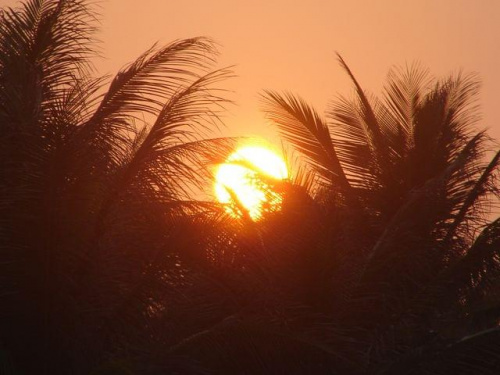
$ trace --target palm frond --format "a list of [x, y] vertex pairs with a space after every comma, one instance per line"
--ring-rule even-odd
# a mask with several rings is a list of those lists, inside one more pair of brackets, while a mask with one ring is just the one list
[[154, 47], [142, 55], [133, 63], [117, 74], [92, 117], [81, 128], [78, 137], [89, 142], [97, 142], [108, 147], [107, 152], [116, 152], [115, 158], [120, 159], [123, 155], [123, 150], [120, 145], [124, 140], [121, 134], [135, 131], [130, 126], [130, 118], [140, 119], [138, 114], [143, 113], [158, 116], [162, 109], [164, 104], [179, 92], [184, 87], [200, 77], [200, 72], [206, 71], [213, 62], [216, 51], [212, 42], [205, 38], [195, 38], [174, 42], [158, 50]]
[[[416, 293], [412, 294], [406, 302], [398, 301], [401, 306], [396, 319], [391, 321], [390, 326], [385, 330], [380, 330], [380, 336], [394, 336], [394, 331], [399, 331], [400, 340], [409, 332], [413, 331], [424, 322], [432, 327], [432, 330], [440, 331], [445, 335], [470, 334], [479, 328], [488, 329], [497, 325], [500, 318], [498, 287], [500, 280], [500, 257], [498, 253], [500, 233], [500, 218], [486, 227], [478, 237], [475, 242], [460, 259], [456, 259], [451, 265], [439, 268], [424, 281]], [[425, 336], [425, 331], [418, 334]]]
[[3, 125], [28, 124], [34, 125], [37, 119], [43, 119], [43, 112], [51, 107], [51, 103], [64, 95], [66, 88], [72, 84], [76, 78], [89, 71], [91, 67], [89, 60], [94, 54], [89, 45], [95, 30], [95, 18], [86, 1], [78, 0], [56, 1], [57, 0], [39, 1], [32, 0], [28, 2], [19, 10], [8, 9], [4, 13], [0, 31], [0, 105], [2, 109], [2, 116], [9, 116], [1, 121]]
[[456, 157], [465, 141], [471, 137], [472, 126], [478, 119], [476, 103], [479, 86], [476, 75], [459, 75], [438, 82], [432, 90], [424, 97], [421, 105], [415, 115], [415, 127], [414, 134], [415, 150], [421, 154], [427, 153], [429, 158], [433, 158], [434, 162], [443, 165]]
[[113, 189], [109, 193], [110, 199], [114, 201], [129, 189], [134, 190], [136, 199], [149, 199], [153, 196], [162, 200], [168, 197], [178, 199], [181, 195], [185, 199], [190, 196], [190, 189], [199, 188], [211, 177], [208, 167], [224, 160], [234, 145], [234, 140], [229, 138], [197, 139], [219, 125], [220, 121], [219, 117], [224, 107], [230, 101], [222, 96], [224, 90], [219, 90], [211, 86], [231, 76], [231, 70], [223, 69], [205, 75], [183, 88], [166, 103], [155, 122], [150, 128], [146, 128], [138, 134], [130, 149], [118, 176]]
[[310, 196], [315, 196], [318, 190], [319, 181], [315, 170], [307, 167], [303, 162], [300, 157], [300, 155], [294, 155], [293, 150], [290, 152], [283, 151], [283, 156], [286, 164], [291, 174], [289, 181], [292, 186], [299, 187], [303, 189], [304, 193]]
[[344, 69], [351, 79], [355, 86], [359, 101], [361, 110], [363, 123], [366, 128], [366, 131], [369, 135], [370, 146], [376, 154], [378, 163], [386, 163], [385, 159], [388, 157], [388, 150], [382, 135], [381, 129], [372, 107], [364, 91], [359, 84], [348, 66], [340, 54], [337, 54], [338, 60], [342, 68]]
[[[428, 241], [432, 241], [433, 231], [437, 224], [448, 219], [449, 212], [448, 208], [428, 204], [436, 199], [446, 190], [446, 186], [450, 178], [468, 162], [472, 152], [482, 140], [483, 133], [479, 133], [469, 141], [456, 158], [442, 174], [428, 181], [421, 187], [413, 191], [389, 222], [369, 254], [360, 277], [361, 282], [373, 286], [373, 278], [377, 280], [382, 284], [391, 285], [387, 282], [393, 274], [401, 281], [397, 289], [402, 289], [404, 282], [409, 284], [411, 292], [406, 290], [404, 294], [407, 298], [420, 289], [433, 277], [435, 272], [442, 266], [439, 259], [445, 255], [432, 253]], [[414, 251], [401, 251], [405, 244], [409, 245]], [[415, 220], [415, 212], [418, 212], [420, 220]], [[419, 238], [424, 242], [416, 245]], [[439, 258], [432, 259], [436, 254]]]
[[356, 187], [371, 187], [376, 186], [377, 166], [366, 129], [361, 118], [362, 114], [357, 102], [348, 99], [344, 97], [339, 97], [337, 101], [333, 102], [330, 109], [327, 112], [327, 116], [331, 121], [329, 125], [336, 151], [340, 162], [351, 184]]
[[428, 70], [421, 67], [417, 64], [413, 64], [402, 68], [394, 68], [389, 71], [387, 78], [387, 83], [384, 88], [384, 94], [386, 106], [394, 116], [397, 121], [397, 130], [398, 134], [401, 138], [400, 144], [408, 149], [413, 147], [414, 118], [417, 108], [419, 108], [425, 95], [425, 91], [430, 83], [429, 74]]
[[[441, 82], [442, 87], [446, 89], [450, 92], [449, 100], [450, 118], [450, 122], [455, 123], [456, 131], [460, 134], [469, 135], [472, 130], [473, 125], [477, 123], [480, 118], [478, 102], [479, 98], [480, 80], [478, 74], [472, 73], [466, 74], [462, 72], [458, 73], [449, 77]], [[457, 142], [460, 138], [458, 136]]]
[[[166, 156], [169, 150], [177, 150], [179, 145], [188, 142], [193, 146], [194, 142], [206, 132], [214, 130], [218, 125], [220, 120], [219, 116], [228, 100], [222, 97], [222, 92], [218, 94], [216, 89], [209, 87], [231, 76], [231, 71], [225, 69], [210, 73], [200, 78], [187, 87], [182, 89], [166, 103], [155, 122], [149, 131], [147, 136], [135, 153], [134, 157], [129, 165], [130, 169], [141, 164], [145, 170], [148, 164], [156, 159], [161, 155]], [[189, 150], [186, 146], [185, 151]]]
[[269, 119], [275, 123], [284, 139], [292, 144], [298, 151], [304, 155], [311, 166], [325, 181], [332, 182], [343, 190], [348, 192], [351, 188], [338, 159], [329, 131], [328, 127], [315, 110], [306, 104], [305, 101], [290, 94], [281, 95], [271, 91], [267, 91], [262, 98], [264, 105], [264, 111]]
[[465, 290], [466, 300], [470, 303], [469, 299], [473, 296], [479, 297], [484, 296], [485, 292], [490, 288], [495, 287], [494, 281], [500, 278], [500, 219], [497, 219], [484, 229], [464, 256], [443, 273], [442, 277], [447, 280], [446, 284], [452, 289], [456, 291], [461, 290]]
[[492, 159], [483, 171], [479, 178], [477, 179], [465, 198], [459, 210], [449, 228], [444, 241], [447, 242], [454, 236], [457, 229], [460, 225], [462, 225], [471, 207], [475, 205], [479, 199], [483, 197], [492, 190], [494, 191], [494, 187], [496, 184], [490, 181], [495, 177], [495, 173], [500, 163], [500, 150]]

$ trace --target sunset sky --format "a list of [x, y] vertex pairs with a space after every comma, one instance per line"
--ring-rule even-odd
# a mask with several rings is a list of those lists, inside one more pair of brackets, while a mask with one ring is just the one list
[[[418, 60], [437, 77], [459, 70], [479, 72], [483, 82], [481, 101], [484, 127], [488, 127], [493, 136], [500, 140], [500, 103], [498, 91], [500, 84], [500, 1], [431, 0], [409, 1], [392, 0], [364, 1], [319, 1], [262, 0], [246, 1], [224, 0], [201, 1], [189, 0], [176, 1], [154, 0], [108, 0], [101, 2], [102, 26], [101, 38], [103, 59], [95, 62], [100, 73], [114, 73], [157, 41], [164, 44], [175, 39], [204, 35], [211, 37], [219, 43], [221, 55], [219, 66], [235, 65], [236, 78], [223, 86], [235, 92], [233, 98], [238, 102], [226, 119], [228, 135], [261, 135], [276, 143], [273, 132], [265, 122], [259, 110], [258, 94], [264, 89], [287, 90], [300, 95], [322, 112], [326, 109], [328, 102], [338, 94], [350, 94], [351, 84], [335, 60], [335, 51], [341, 53], [365, 89], [378, 94], [390, 67]], [[18, 1], [0, 0], [0, 6], [16, 6]]]

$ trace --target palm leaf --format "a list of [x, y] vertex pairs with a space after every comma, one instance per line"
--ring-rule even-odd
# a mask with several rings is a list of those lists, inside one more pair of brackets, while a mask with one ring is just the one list
[[120, 194], [131, 188], [134, 192], [137, 199], [150, 199], [153, 195], [157, 199], [189, 197], [189, 189], [200, 187], [211, 175], [206, 167], [223, 161], [234, 145], [234, 140], [227, 138], [197, 140], [203, 133], [218, 125], [220, 113], [228, 101], [211, 86], [230, 76], [231, 72], [227, 68], [207, 74], [181, 90], [166, 103], [152, 127], [138, 134], [142, 139], [138, 140], [131, 151], [130, 157], [126, 159], [118, 179], [109, 194], [111, 201], [103, 205], [103, 208], [118, 198]]
[[459, 226], [462, 225], [466, 217], [467, 213], [476, 202], [489, 191], [488, 185], [492, 186], [490, 181], [494, 178], [494, 174], [499, 165], [500, 159], [500, 152], [499, 150], [486, 167], [481, 175], [477, 180], [469, 191], [469, 192], [449, 228], [444, 241], [447, 242], [451, 240]]
[[485, 295], [487, 290], [495, 287], [494, 282], [500, 275], [500, 219], [497, 219], [486, 227], [477, 238], [474, 243], [463, 257], [455, 263], [441, 275], [442, 279], [446, 280], [445, 285], [456, 292], [462, 290], [466, 290], [467, 302], [472, 298], [477, 298]]
[[357, 101], [340, 96], [337, 100], [332, 103], [326, 115], [330, 121], [329, 126], [340, 163], [352, 185], [361, 189], [373, 189], [379, 186], [379, 178], [380, 170], [376, 160], [376, 156], [373, 149], [370, 145], [372, 142], [364, 124], [362, 117], [362, 111]]
[[355, 86], [358, 97], [360, 102], [360, 106], [362, 115], [363, 123], [369, 136], [368, 137], [369, 143], [376, 155], [377, 161], [380, 165], [379, 168], [387, 164], [386, 158], [389, 156], [387, 147], [382, 135], [381, 129], [372, 107], [364, 91], [359, 84], [348, 66], [340, 54], [337, 54], [338, 59], [341, 66], [344, 69], [351, 79]]
[[283, 138], [292, 144], [298, 151], [304, 155], [311, 166], [324, 180], [334, 183], [347, 193], [350, 189], [350, 185], [341, 166], [331, 139], [328, 127], [313, 108], [309, 107], [303, 100], [290, 94], [281, 95], [267, 90], [266, 93], [262, 98], [264, 103], [264, 110], [268, 118], [276, 124]]
[[[421, 187], [413, 192], [392, 218], [379, 238], [369, 254], [359, 280], [364, 280], [368, 272], [373, 278], [382, 276], [383, 280], [392, 273], [387, 268], [396, 269], [395, 262], [410, 262], [414, 265], [410, 269], [408, 265], [403, 268], [408, 270], [406, 276], [410, 281], [413, 277], [432, 276], [433, 268], [440, 264], [429, 264], [427, 246], [416, 246], [415, 249], [424, 252], [419, 254], [406, 252], [402, 254], [399, 251], [404, 243], [408, 242], [409, 235], [416, 236], [420, 235], [425, 241], [431, 233], [427, 231], [433, 228], [439, 221], [448, 219], [447, 212], [440, 207], [429, 206], [428, 202], [432, 202], [434, 194], [439, 196], [445, 188], [449, 179], [467, 163], [473, 151], [481, 141], [485, 134], [479, 133], [467, 143], [455, 160], [441, 175], [429, 180]], [[418, 212], [424, 210], [421, 216], [422, 221], [415, 221], [414, 211]], [[424, 233], [418, 233], [421, 229]], [[415, 283], [414, 279], [411, 283]]]
[[424, 91], [429, 83], [428, 70], [421, 68], [417, 63], [403, 68], [394, 68], [389, 71], [387, 79], [387, 83], [384, 88], [385, 103], [390, 110], [397, 122], [397, 131], [401, 138], [400, 145], [407, 149], [413, 147], [414, 117], [417, 110], [420, 106], [424, 96]]
[[[193, 148], [198, 137], [202, 136], [204, 132], [212, 130], [220, 121], [219, 116], [228, 100], [217, 94], [216, 90], [209, 86], [229, 77], [231, 73], [229, 70], [220, 70], [208, 74], [200, 78], [186, 88], [184, 88], [170, 99], [164, 106], [157, 119], [149, 131], [147, 136], [135, 153], [133, 158], [129, 164], [129, 173], [137, 173], [134, 168], [148, 169], [148, 166], [160, 157], [168, 157], [169, 151], [180, 153], [183, 143], [189, 142], [189, 147], [184, 147], [184, 152]], [[198, 143], [201, 147], [204, 143]], [[204, 142], [207, 147], [208, 142]]]
[[94, 31], [95, 19], [85, 1], [76, 0], [60, 1], [51, 0], [44, 1], [33, 0], [26, 3], [20, 11], [9, 9], [3, 13], [3, 21], [0, 26], [0, 102], [2, 116], [9, 116], [1, 122], [3, 126], [9, 125], [34, 124], [35, 119], [43, 119], [43, 111], [50, 108], [53, 101], [58, 100], [64, 95], [67, 86], [71, 85], [76, 78], [90, 69], [89, 59], [94, 55], [89, 46]]
[[104, 152], [112, 152], [113, 159], [118, 160], [123, 156], [123, 134], [135, 131], [130, 125], [130, 118], [141, 119], [137, 116], [142, 113], [158, 116], [163, 107], [163, 103], [167, 101], [193, 80], [198, 79], [199, 75], [196, 70], [204, 71], [212, 64], [215, 51], [213, 44], [210, 40], [203, 38], [195, 38], [178, 41], [157, 50], [154, 47], [142, 55], [133, 63], [117, 74], [92, 117], [81, 128], [78, 138], [107, 147]]

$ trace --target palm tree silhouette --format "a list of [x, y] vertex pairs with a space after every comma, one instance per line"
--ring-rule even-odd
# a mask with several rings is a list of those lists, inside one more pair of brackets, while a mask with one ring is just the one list
[[498, 150], [489, 163], [484, 161], [489, 145], [485, 132], [473, 130], [478, 118], [476, 104], [479, 85], [476, 76], [460, 74], [438, 81], [429, 79], [428, 72], [416, 65], [390, 70], [382, 99], [367, 96], [341, 56], [338, 61], [353, 81], [355, 89], [354, 99], [338, 98], [328, 111], [326, 120], [297, 96], [268, 91], [263, 97], [265, 111], [287, 141], [302, 154], [306, 167], [316, 176], [315, 200], [321, 213], [322, 230], [317, 232], [318, 240], [300, 251], [318, 253], [311, 274], [322, 275], [313, 279], [312, 288], [321, 290], [316, 302], [325, 305], [331, 324], [339, 324], [359, 340], [361, 354], [353, 362], [352, 373], [492, 373], [500, 363], [499, 301], [498, 296], [500, 268], [500, 221], [485, 222], [489, 194], [498, 193], [498, 169], [500, 154]]
[[175, 351], [194, 358], [214, 373], [298, 373], [393, 374], [494, 374], [500, 365], [499, 297], [500, 283], [500, 219], [487, 223], [489, 198], [498, 191], [499, 151], [487, 163], [484, 156], [492, 144], [484, 131], [474, 131], [477, 118], [475, 103], [479, 86], [475, 76], [460, 74], [441, 80], [431, 80], [425, 70], [416, 65], [391, 70], [382, 100], [367, 96], [341, 57], [339, 62], [353, 80], [356, 96], [350, 100], [341, 97], [333, 103], [326, 120], [304, 101], [296, 96], [269, 91], [263, 96], [264, 110], [286, 140], [303, 156], [302, 168], [294, 183], [275, 183], [284, 193], [283, 210], [267, 215], [264, 221], [237, 226], [233, 220], [221, 226], [205, 241], [215, 254], [220, 270], [219, 279], [236, 305], [212, 325], [206, 326], [171, 348]]
[[110, 83], [106, 77], [94, 78], [91, 59], [95, 57], [93, 38], [96, 22], [94, 8], [81, 0], [29, 0], [18, 9], [5, 9], [0, 26], [0, 184], [1, 315], [0, 341], [19, 370], [28, 373], [88, 373], [99, 363], [129, 351], [143, 340], [149, 343], [153, 328], [148, 320], [154, 309], [161, 310], [165, 301], [180, 280], [186, 280], [178, 255], [183, 245], [182, 228], [192, 215], [209, 208], [192, 200], [191, 190], [202, 187], [209, 179], [209, 165], [227, 154], [231, 141], [227, 139], [206, 139], [207, 135], [220, 124], [219, 116], [227, 102], [224, 91], [214, 86], [232, 74], [229, 69], [211, 71], [217, 51], [212, 41], [205, 38], [180, 40], [163, 47], [153, 47], [117, 74]]
[[29, 0], [17, 10], [6, 9], [0, 27], [0, 366], [13, 373], [107, 373], [256, 374], [261, 373], [423, 374], [495, 374], [500, 366], [500, 258], [500, 220], [489, 223], [484, 219], [490, 193], [498, 193], [498, 151], [489, 163], [483, 160], [490, 143], [485, 132], [475, 131], [477, 78], [461, 74], [435, 81], [418, 65], [392, 70], [382, 98], [367, 96], [342, 58], [338, 59], [355, 86], [355, 97], [336, 99], [324, 118], [299, 97], [269, 91], [263, 96], [265, 112], [303, 159], [292, 182], [265, 182], [283, 194], [283, 210], [266, 213], [265, 221], [235, 220], [214, 204], [193, 201], [191, 191], [211, 182], [209, 164], [225, 159], [233, 144], [231, 139], [207, 139], [228, 100], [214, 86], [232, 73], [226, 69], [211, 71], [217, 50], [208, 38], [193, 38], [150, 49], [118, 73], [104, 90], [108, 78], [93, 78], [95, 16], [92, 7], [84, 0]]

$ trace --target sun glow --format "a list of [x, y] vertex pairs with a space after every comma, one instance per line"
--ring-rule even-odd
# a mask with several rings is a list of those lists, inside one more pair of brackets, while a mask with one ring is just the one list
[[241, 209], [245, 210], [253, 221], [260, 220], [264, 211], [275, 211], [281, 209], [282, 195], [272, 189], [266, 179], [285, 180], [288, 176], [287, 166], [282, 158], [268, 148], [261, 146], [245, 146], [230, 155], [226, 162], [218, 167], [215, 178], [215, 193], [219, 202], [225, 204], [228, 212], [235, 217], [241, 217]]

